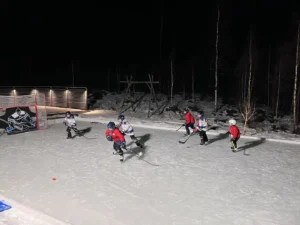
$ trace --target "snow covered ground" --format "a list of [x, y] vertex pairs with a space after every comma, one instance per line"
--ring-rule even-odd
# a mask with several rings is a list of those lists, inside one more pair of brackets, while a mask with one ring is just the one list
[[[126, 154], [124, 164], [119, 163], [119, 157], [112, 154], [112, 144], [104, 138], [105, 124], [78, 122], [80, 128], [92, 127], [92, 131], [85, 136], [98, 138], [90, 139], [82, 137], [66, 141], [65, 127], [61, 124], [51, 125], [48, 130], [37, 131], [9, 136], [1, 135], [0, 162], [1, 183], [0, 188], [0, 197], [13, 207], [10, 210], [0, 213], [0, 224], [19, 225], [24, 224], [30, 212], [27, 207], [55, 219], [53, 225], [66, 223], [74, 225], [188, 225], [196, 224], [203, 225], [276, 225], [298, 225], [300, 220], [300, 156], [299, 145], [295, 145], [257, 140], [241, 139], [238, 144], [242, 149], [237, 153], [231, 153], [228, 135], [213, 136], [209, 135], [211, 142], [208, 146], [199, 146], [200, 140], [198, 136], [191, 137], [185, 145], [177, 143], [182, 133], [174, 131], [136, 128], [137, 135], [145, 145], [141, 159], [130, 153]], [[32, 225], [49, 224], [49, 220], [42, 222], [36, 220], [27, 223]], [[126, 144], [136, 153], [142, 149], [134, 147], [129, 139]], [[156, 162], [159, 166], [149, 165]], [[13, 198], [14, 202], [8, 200]]]

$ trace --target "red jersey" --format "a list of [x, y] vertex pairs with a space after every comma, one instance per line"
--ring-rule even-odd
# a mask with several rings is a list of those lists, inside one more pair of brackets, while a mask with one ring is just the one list
[[118, 142], [119, 141], [124, 142], [125, 140], [124, 136], [123, 136], [118, 128], [116, 128], [112, 131], [111, 131], [108, 129], [107, 129], [105, 134], [107, 135], [105, 136], [111, 136], [114, 142]]
[[190, 123], [194, 124], [195, 123], [195, 119], [194, 118], [191, 114], [190, 112], [187, 112], [185, 115], [186, 120], [186, 124], [190, 124]]
[[233, 138], [240, 138], [240, 132], [238, 127], [234, 125], [232, 126], [230, 126], [230, 132]]

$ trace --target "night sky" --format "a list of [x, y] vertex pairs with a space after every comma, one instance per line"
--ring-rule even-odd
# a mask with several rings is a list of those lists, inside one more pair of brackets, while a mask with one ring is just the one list
[[[126, 75], [133, 74], [136, 80], [145, 80], [149, 72], [154, 73], [157, 80], [161, 76], [169, 76], [169, 62], [171, 53], [175, 48], [177, 82], [184, 76], [191, 73], [191, 65], [194, 64], [198, 82], [202, 82], [207, 90], [213, 83], [213, 76], [210, 67], [214, 60], [214, 50], [217, 9], [217, 2], [221, 9], [220, 27], [220, 48], [221, 80], [226, 85], [235, 78], [231, 75], [234, 71], [236, 64], [247, 48], [249, 29], [252, 25], [256, 44], [262, 60], [266, 62], [269, 44], [275, 48], [285, 42], [294, 40], [296, 36], [299, 5], [288, 3], [288, 1], [265, 0], [257, 1], [207, 1], [132, 1], [127, 1], [55, 1], [28, 1], [12, 2], [8, 4], [1, 2], [2, 26], [6, 32], [2, 33], [2, 47], [0, 62], [1, 85], [53, 85], [66, 86], [72, 84], [72, 76], [71, 61], [74, 60], [75, 80], [75, 86], [100, 87], [106, 87], [107, 73], [109, 67], [114, 72], [117, 66], [121, 68], [121, 75], [124, 80]], [[161, 18], [163, 14], [163, 28], [162, 61], [160, 61], [160, 40]], [[115, 81], [112, 77], [110, 86], [113, 86]]]

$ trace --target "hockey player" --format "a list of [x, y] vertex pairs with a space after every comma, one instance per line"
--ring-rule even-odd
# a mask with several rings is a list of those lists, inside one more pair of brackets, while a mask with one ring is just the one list
[[28, 129], [36, 127], [36, 124], [32, 119], [27, 112], [21, 109], [17, 108], [15, 112], [10, 116], [9, 116], [7, 120], [9, 125], [6, 129], [8, 133], [12, 132], [13, 130], [24, 131], [28, 130]]
[[130, 136], [131, 140], [135, 142], [136, 145], [142, 148], [144, 147], [140, 144], [140, 143], [138, 139], [135, 137], [134, 130], [131, 124], [126, 120], [124, 115], [119, 115], [118, 118], [118, 122], [119, 122], [118, 126], [121, 130], [122, 134]]
[[120, 161], [122, 162], [124, 158], [123, 155], [123, 151], [121, 148], [121, 147], [125, 149], [126, 149], [126, 144], [124, 136], [122, 134], [118, 128], [117, 129], [114, 122], [109, 122], [107, 125], [107, 129], [105, 134], [108, 141], [114, 141], [113, 145], [113, 149], [116, 151], [112, 154], [119, 154], [120, 156]]
[[238, 141], [240, 137], [240, 133], [239, 129], [236, 125], [236, 120], [232, 119], [229, 120], [230, 129], [231, 139], [232, 146], [231, 148], [233, 152], [236, 152], [237, 150], [237, 141]]
[[187, 109], [186, 107], [183, 112], [184, 112], [186, 121], [185, 124], [182, 125], [185, 126], [186, 130], [186, 132], [185, 136], [191, 135], [190, 134], [190, 129], [188, 128], [192, 128], [194, 131], [195, 127], [194, 126], [195, 120], [194, 118], [189, 111], [188, 107]]
[[195, 127], [194, 132], [198, 132], [199, 130], [199, 135], [201, 139], [200, 145], [203, 145], [208, 143], [208, 138], [206, 133], [208, 125], [206, 119], [204, 117], [204, 112], [202, 111], [200, 111], [197, 116], [198, 120], [199, 120], [197, 124], [196, 125], [196, 129]]
[[79, 131], [78, 131], [76, 122], [74, 116], [75, 115], [72, 115], [70, 111], [67, 111], [65, 114], [65, 118], [63, 123], [67, 126], [67, 131], [66, 129], [67, 135], [67, 139], [71, 139], [73, 138], [71, 133], [71, 129], [72, 130], [77, 134], [80, 136], [81, 136]]

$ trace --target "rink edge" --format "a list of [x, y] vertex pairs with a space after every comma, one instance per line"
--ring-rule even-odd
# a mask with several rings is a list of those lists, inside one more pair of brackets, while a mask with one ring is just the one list
[[37, 222], [42, 225], [72, 225], [70, 224], [57, 219], [54, 217], [42, 212], [26, 206], [11, 199], [0, 195], [0, 201], [2, 201], [11, 206], [12, 208], [4, 212], [8, 214], [12, 214], [13, 216], [15, 213], [17, 218], [18, 216], [18, 210], [21, 214], [25, 214], [29, 217], [26, 217], [27, 219], [36, 224]]
[[[156, 122], [151, 123], [154, 125], [147, 124], [149, 123], [145, 124], [144, 122], [136, 122], [138, 123], [134, 123], [134, 127], [138, 127], [145, 128], [161, 130], [176, 131], [176, 129], [178, 129], [181, 124], [177, 123], [170, 123]], [[257, 137], [253, 137], [244, 135], [241, 135], [241, 139], [258, 140], [263, 141], [267, 141], [279, 143], [294, 144], [300, 145], [300, 141], [285, 140], [281, 139], [268, 138], [260, 137], [262, 138]], [[110, 121], [115, 121], [115, 119], [113, 118], [98, 118], [100, 117], [94, 118], [83, 118], [79, 116], [74, 118], [78, 121], [94, 123], [98, 123], [107, 124], [109, 120]], [[217, 136], [226, 134], [228, 132], [225, 130], [220, 130], [219, 132], [215, 131], [215, 132], [211, 131], [207, 131], [207, 134]], [[51, 123], [62, 123], [64, 119], [54, 119], [56, 120], [51, 120]], [[185, 132], [185, 129], [181, 129], [177, 132]], [[228, 137], [229, 139], [229, 135], [228, 133]]]

